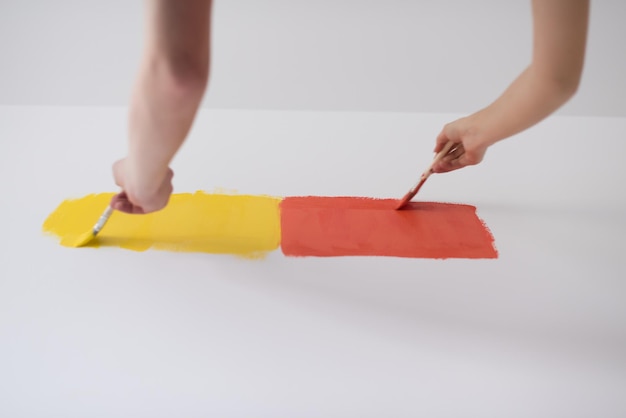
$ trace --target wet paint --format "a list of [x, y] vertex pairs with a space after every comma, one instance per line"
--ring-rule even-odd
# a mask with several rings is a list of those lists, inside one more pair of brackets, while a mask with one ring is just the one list
[[402, 211], [395, 210], [398, 201], [390, 199], [374, 199], [355, 197], [308, 197], [286, 197], [280, 204], [281, 218], [281, 251], [288, 256], [317, 256], [321, 257], [344, 256], [387, 256], [442, 259], [451, 258], [497, 258], [493, 237], [482, 221], [478, 217], [474, 206], [457, 204], [426, 202], [411, 202]]
[[[146, 215], [130, 215], [115, 211], [103, 230], [87, 247], [119, 247], [142, 252], [150, 248], [171, 251], [235, 254], [250, 258], [258, 258], [281, 247], [283, 254], [290, 256], [388, 256], [422, 258], [497, 258], [493, 237], [485, 225], [478, 217], [474, 206], [447, 203], [411, 202], [402, 210], [395, 210], [398, 201], [394, 199], [374, 199], [359, 197], [288, 197], [284, 199], [275, 197], [197, 192], [173, 194], [167, 207], [161, 211]], [[44, 223], [42, 230], [59, 238], [62, 246], [74, 247], [84, 234], [89, 232], [114, 193], [101, 193], [63, 201]]]
[[[195, 193], [185, 193], [173, 194], [167, 207], [161, 211], [144, 215], [131, 215], [115, 211], [100, 234], [86, 247], [118, 247], [141, 252], [150, 248], [173, 251], [233, 254], [249, 257], [259, 257], [278, 248], [280, 239], [279, 204], [282, 199], [266, 196], [208, 194], [200, 191]], [[78, 199], [72, 199], [62, 202], [43, 224], [43, 231], [59, 237], [61, 245], [72, 247], [81, 236], [91, 229], [111, 200], [113, 193], [90, 194]]]

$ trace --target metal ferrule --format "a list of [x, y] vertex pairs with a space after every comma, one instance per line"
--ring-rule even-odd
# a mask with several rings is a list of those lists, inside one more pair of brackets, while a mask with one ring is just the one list
[[94, 225], [93, 230], [94, 235], [98, 234], [113, 212], [113, 208], [109, 206], [101, 216], [98, 220], [96, 224]]

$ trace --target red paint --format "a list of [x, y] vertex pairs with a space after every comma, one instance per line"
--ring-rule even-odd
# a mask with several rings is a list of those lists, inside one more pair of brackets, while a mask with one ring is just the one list
[[280, 203], [281, 217], [281, 249], [284, 254], [290, 256], [389, 256], [423, 258], [497, 258], [497, 252], [493, 245], [494, 239], [477, 215], [475, 207], [467, 205], [426, 202], [410, 202], [402, 211], [395, 210], [398, 201], [394, 199], [375, 199], [352, 197], [311, 197], [287, 197]]

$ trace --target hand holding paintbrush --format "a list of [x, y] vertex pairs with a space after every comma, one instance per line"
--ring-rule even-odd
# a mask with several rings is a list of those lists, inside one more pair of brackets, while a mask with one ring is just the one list
[[433, 166], [442, 158], [450, 152], [453, 147], [454, 143], [450, 140], [439, 153], [437, 153], [435, 157], [427, 169], [423, 173], [420, 178], [419, 182], [400, 200], [398, 205], [396, 206], [396, 210], [403, 208], [417, 193], [426, 180], [433, 172]]

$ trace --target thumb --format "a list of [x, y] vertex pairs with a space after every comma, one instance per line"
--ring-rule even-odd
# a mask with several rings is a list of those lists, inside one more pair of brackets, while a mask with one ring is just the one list
[[112, 172], [115, 184], [119, 187], [123, 189], [124, 189], [124, 175], [125, 177], [124, 168], [124, 160], [118, 160], [113, 164], [112, 168]]
[[445, 144], [449, 142], [448, 136], [445, 133], [445, 131], [443, 131], [437, 136], [436, 140], [436, 144], [433, 150], [433, 152], [437, 153], [441, 151], [445, 145]]

